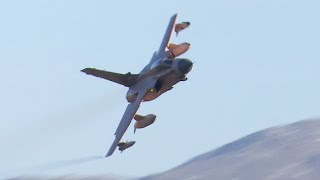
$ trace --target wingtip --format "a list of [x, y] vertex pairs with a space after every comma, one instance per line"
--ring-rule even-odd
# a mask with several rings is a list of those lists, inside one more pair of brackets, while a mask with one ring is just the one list
[[89, 69], [87, 68], [80, 70], [82, 72], [87, 73], [85, 72]]
[[109, 153], [104, 156], [106, 157], [110, 157], [112, 154]]
[[178, 13], [175, 13], [175, 15], [174, 13], [172, 17], [175, 17], [175, 19], [178, 15]]
[[81, 72], [88, 74], [89, 74], [89, 72], [91, 68], [84, 68], [86, 69], [82, 69]]

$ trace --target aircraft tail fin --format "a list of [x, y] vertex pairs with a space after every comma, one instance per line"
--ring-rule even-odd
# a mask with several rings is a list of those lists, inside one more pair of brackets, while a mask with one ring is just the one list
[[100, 70], [93, 68], [86, 68], [80, 71], [83, 72], [89, 75], [91, 75], [105, 79], [122, 85], [129, 87], [136, 83], [137, 80], [139, 75], [137, 74], [131, 74], [129, 71], [127, 74], [123, 74], [112, 72], [101, 70]]

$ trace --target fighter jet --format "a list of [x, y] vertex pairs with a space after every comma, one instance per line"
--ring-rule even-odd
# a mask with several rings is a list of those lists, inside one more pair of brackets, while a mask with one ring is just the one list
[[[125, 74], [118, 73], [92, 68], [86, 68], [81, 71], [87, 74], [102, 78], [122, 85], [129, 88], [126, 95], [126, 98], [129, 103], [115, 132], [115, 138], [106, 156], [111, 156], [115, 150], [117, 146], [123, 147], [125, 143], [119, 143], [125, 132], [129, 126], [133, 118], [136, 120], [135, 128], [143, 128], [153, 123], [156, 116], [151, 114], [146, 116], [135, 115], [142, 101], [150, 101], [156, 99], [162, 94], [172, 89], [174, 85], [181, 81], [187, 81], [187, 75], [191, 70], [193, 66], [193, 62], [185, 58], [176, 58], [187, 51], [190, 47], [190, 43], [183, 43], [178, 45], [170, 43], [170, 40], [173, 32], [179, 32], [186, 27], [181, 28], [181, 24], [176, 24], [177, 14], [176, 14], [171, 17], [163, 38], [159, 48], [153, 55], [150, 61], [142, 70], [139, 74], [132, 74], [129, 72]], [[191, 23], [181, 23], [187, 26]], [[124, 146], [127, 148], [131, 146]]]

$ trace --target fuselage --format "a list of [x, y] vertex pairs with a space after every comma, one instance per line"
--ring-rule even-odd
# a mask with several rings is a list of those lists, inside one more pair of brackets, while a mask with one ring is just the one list
[[138, 94], [138, 91], [136, 87], [139, 81], [144, 81], [148, 78], [156, 78], [158, 79], [154, 87], [150, 89], [144, 98], [144, 101], [150, 101], [155, 99], [165, 92], [172, 89], [174, 85], [181, 81], [187, 80], [186, 75], [191, 71], [193, 64], [189, 59], [181, 58], [176, 58], [174, 59], [161, 59], [156, 61], [152, 64], [147, 65], [141, 72], [138, 79], [137, 83], [130, 87], [129, 88], [126, 98], [127, 98], [128, 102], [134, 102]]

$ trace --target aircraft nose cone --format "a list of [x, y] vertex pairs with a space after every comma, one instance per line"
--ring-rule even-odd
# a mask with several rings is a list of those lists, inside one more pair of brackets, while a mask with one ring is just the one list
[[193, 64], [190, 60], [186, 59], [181, 59], [178, 63], [178, 67], [179, 71], [183, 74], [186, 74], [191, 71]]

